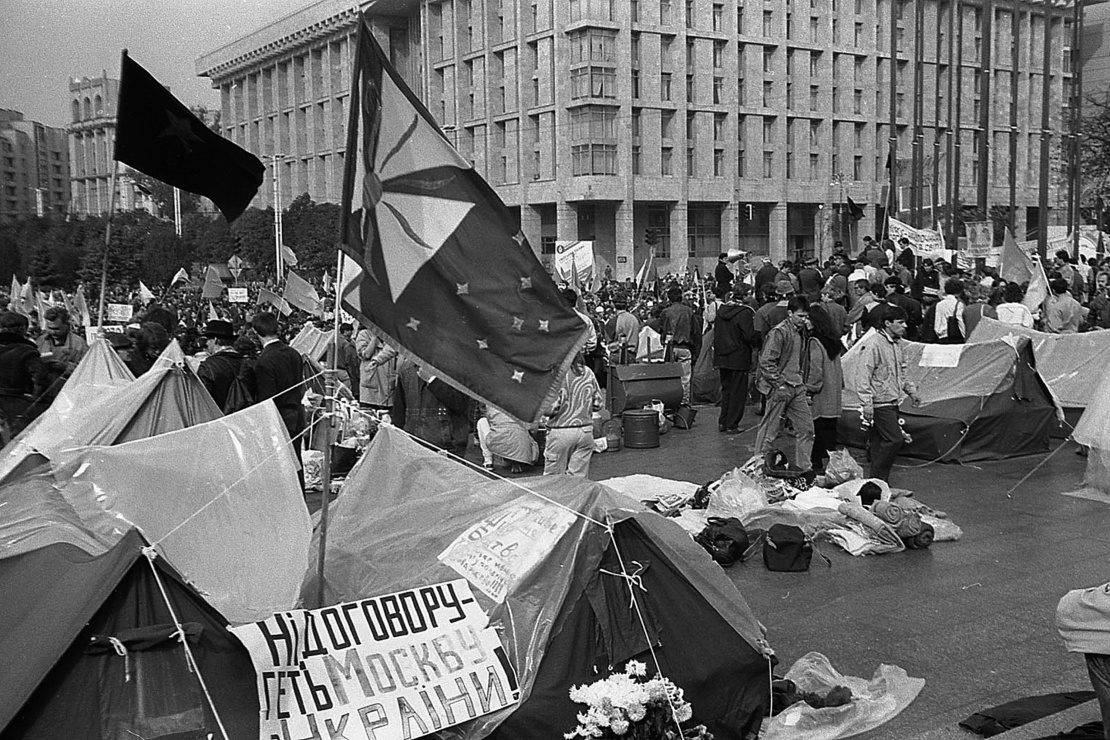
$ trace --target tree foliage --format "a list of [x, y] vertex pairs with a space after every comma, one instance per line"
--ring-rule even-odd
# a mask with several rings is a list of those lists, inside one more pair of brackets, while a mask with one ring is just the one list
[[[273, 209], [250, 208], [230, 226], [222, 217], [183, 208], [182, 235], [176, 236], [173, 220], [155, 217], [143, 211], [117, 213], [112, 222], [112, 234], [108, 254], [108, 282], [136, 286], [140, 279], [152, 289], [166, 285], [179, 268], [192, 269], [191, 265], [224, 262], [236, 254], [254, 268], [256, 276], [273, 276], [275, 257]], [[104, 253], [105, 218], [100, 217], [70, 218], [49, 215], [41, 218], [31, 217], [0, 224], [0, 291], [6, 291], [13, 275], [25, 282], [29, 276], [37, 287], [72, 290], [80, 280], [88, 284], [91, 299], [99, 288]], [[283, 213], [284, 242], [299, 255], [298, 273], [307, 277], [319, 275], [335, 265], [340, 207], [335, 204], [317, 204], [305, 194], [295, 199]], [[168, 212], [172, 217], [172, 189]]]

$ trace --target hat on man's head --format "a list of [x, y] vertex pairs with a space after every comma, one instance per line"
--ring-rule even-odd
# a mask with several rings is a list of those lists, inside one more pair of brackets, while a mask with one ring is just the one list
[[788, 280], [780, 280], [775, 283], [775, 290], [776, 294], [781, 296], [792, 295], [794, 292], [794, 288], [792, 282]]
[[805, 266], [806, 265], [813, 265], [818, 264], [818, 259], [815, 257], [810, 257], [804, 261]]
[[232, 322], [224, 320], [211, 320], [207, 322], [203, 333], [204, 337], [213, 338], [234, 339], [236, 335], [234, 329]]

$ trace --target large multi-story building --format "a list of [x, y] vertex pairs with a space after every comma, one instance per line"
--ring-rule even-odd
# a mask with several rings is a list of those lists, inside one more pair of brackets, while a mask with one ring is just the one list
[[158, 216], [158, 209], [149, 193], [136, 179], [129, 168], [114, 160], [114, 144], [119, 81], [108, 77], [105, 70], [100, 77], [76, 79], [69, 83], [70, 102], [72, 114], [69, 128], [72, 193], [71, 211], [76, 215], [105, 215], [111, 206], [109, 197], [112, 169], [117, 168], [115, 207], [117, 211], [145, 210]]
[[21, 112], [0, 108], [0, 220], [8, 221], [27, 216], [41, 216], [51, 213], [64, 213], [69, 203], [69, 164], [65, 130], [26, 120]]
[[[1051, 178], [1047, 214], [1041, 196], [1042, 162], [1059, 162], [1057, 137], [1071, 79], [1071, 10], [1039, 2], [853, 0], [394, 0], [370, 5], [380, 43], [454, 143], [519, 214], [524, 233], [542, 254], [552, 253], [556, 239], [594, 239], [596, 253], [620, 277], [631, 275], [653, 241], [657, 256], [676, 265], [713, 262], [720, 251], [735, 247], [780, 258], [829, 253], [838, 238], [853, 248], [860, 235], [880, 230], [891, 202], [887, 162], [894, 161], [898, 218], [925, 227], [948, 219], [947, 203], [1014, 206], [1018, 234], [1064, 217], [1060, 177]], [[222, 92], [222, 133], [272, 163], [282, 203], [305, 191], [317, 200], [336, 201], [341, 190], [355, 11], [340, 0], [324, 0], [199, 58], [196, 70]], [[864, 209], [860, 221], [848, 217], [847, 199]], [[269, 182], [259, 192], [259, 205], [273, 203]]]

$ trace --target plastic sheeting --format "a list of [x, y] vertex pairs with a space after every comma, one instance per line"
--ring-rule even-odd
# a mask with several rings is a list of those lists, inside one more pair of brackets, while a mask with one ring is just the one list
[[1098, 331], [1075, 334], [1052, 334], [1003, 323], [989, 318], [983, 318], [969, 338], [968, 343], [987, 342], [1020, 336], [1029, 338], [1032, 344], [1038, 374], [1042, 377], [1060, 406], [1067, 408], [1085, 408], [1093, 397], [1110, 364], [1110, 331]]
[[102, 538], [87, 528], [73, 508], [55, 488], [48, 469], [40, 468], [41, 474], [27, 477], [0, 485], [0, 560], [56, 544], [70, 544], [91, 555], [98, 555], [109, 550], [116, 539]]
[[881, 664], [870, 681], [856, 677], [842, 676], [823, 654], [810, 652], [799, 659], [786, 674], [785, 678], [794, 681], [800, 691], [824, 695], [838, 685], [850, 688], [854, 699], [848, 704], [838, 707], [816, 709], [803, 702], [791, 706], [765, 724], [762, 740], [830, 740], [852, 736], [874, 729], [894, 717], [913, 701], [925, 685], [925, 679], [910, 678], [902, 668]]
[[[388, 425], [381, 428], [330, 510], [325, 571], [324, 604], [332, 604], [455, 578], [460, 572], [446, 563], [466, 564], [468, 539], [516, 517], [518, 534], [529, 530], [532, 523], [543, 519], [551, 526], [519, 542], [529, 552], [506, 569], [504, 600], [494, 598], [479, 587], [473, 593], [497, 628], [522, 690], [522, 704], [530, 697], [545, 651], [588, 576], [596, 571], [610, 543], [606, 530], [589, 520], [621, 522], [633, 518], [708, 604], [703, 610], [726, 622], [731, 631], [758, 652], [761, 629], [734, 585], [681, 528], [651, 512], [633, 513], [627, 499], [594, 482], [568, 475], [527, 479], [532, 494], [510, 481], [492, 480], [417, 443]], [[507, 709], [451, 730], [450, 737], [484, 738], [513, 711]], [[316, 606], [316, 564], [309, 568], [302, 593], [304, 602]], [[736, 669], [737, 654], [730, 656]]]
[[1089, 447], [1084, 484], [1110, 494], [1110, 373], [1104, 373], [1100, 383], [1090, 396], [1089, 401], [1072, 434], [1073, 441]]
[[322, 361], [332, 340], [333, 331], [323, 331], [310, 324], [306, 324], [296, 336], [289, 342], [290, 346], [302, 354], [317, 362]]
[[296, 476], [296, 461], [290, 447], [288, 434], [272, 402], [267, 401], [232, 415], [173, 432], [112, 447], [97, 447], [61, 454], [53, 470], [63, 497], [97, 537], [115, 542], [133, 524], [232, 622], [254, 621], [294, 606], [307, 563], [311, 525]]

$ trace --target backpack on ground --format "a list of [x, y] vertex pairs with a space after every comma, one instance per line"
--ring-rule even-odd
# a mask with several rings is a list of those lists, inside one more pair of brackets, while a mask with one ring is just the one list
[[741, 521], [734, 517], [725, 518], [715, 517], [708, 517], [707, 525], [694, 539], [708, 551], [714, 561], [723, 566], [727, 567], [742, 559], [745, 552], [749, 547], [749, 537]]
[[[782, 572], [803, 572], [809, 569], [814, 551], [813, 543], [798, 526], [774, 523], [766, 533], [763, 546], [763, 559], [768, 570]], [[831, 567], [831, 561], [822, 556], [826, 563]]]

